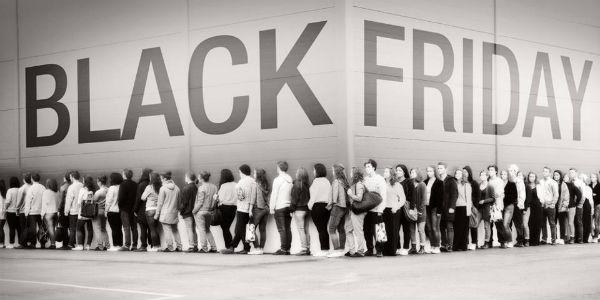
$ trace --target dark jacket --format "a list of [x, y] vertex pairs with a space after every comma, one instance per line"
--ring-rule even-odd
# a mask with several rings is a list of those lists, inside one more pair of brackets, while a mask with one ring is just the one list
[[146, 202], [141, 200], [141, 197], [144, 191], [148, 185], [150, 180], [146, 178], [142, 178], [138, 184], [135, 203], [134, 204], [133, 211], [136, 212], [139, 217], [145, 219], [146, 217], [145, 210], [146, 212]]
[[450, 209], [455, 209], [458, 196], [458, 190], [457, 183], [455, 178], [447, 175], [443, 185], [443, 199], [442, 203], [443, 211], [442, 215], [445, 220], [450, 221], [454, 221], [454, 213], [449, 212]]
[[[597, 183], [596, 186], [592, 186], [592, 184], [590, 184], [590, 187], [592, 187], [593, 196], [594, 204], [595, 206], [600, 205], [600, 183]], [[600, 231], [600, 228], [599, 229]]]
[[479, 201], [481, 197], [481, 191], [479, 187], [479, 183], [478, 182], [473, 180], [474, 181], [470, 182], [472, 190], [472, 200], [473, 206], [474, 206], [478, 209], [480, 208], [479, 203]]
[[528, 184], [526, 184], [526, 201], [527, 205], [533, 209], [541, 209], [541, 203], [537, 195], [537, 188], [533, 188]]
[[299, 182], [295, 181], [293, 184], [291, 191], [291, 197], [290, 210], [293, 211], [299, 210], [303, 210], [308, 211], [308, 203], [310, 199], [310, 187], [306, 184], [300, 184]]
[[503, 198], [504, 207], [506, 207], [510, 205], [516, 205], [517, 203], [518, 197], [518, 193], [516, 183], [511, 181], [508, 181], [505, 186], [504, 189], [504, 200]]
[[130, 179], [126, 179], [121, 183], [119, 187], [119, 191], [117, 200], [118, 206], [120, 211], [124, 211], [132, 213], [133, 212], [133, 208], [135, 204], [137, 193], [137, 183]]
[[569, 189], [570, 197], [569, 204], [568, 208], [573, 208], [577, 206], [582, 197], [582, 193], [580, 189], [576, 187], [572, 181], [568, 182], [567, 181], [567, 186]]
[[197, 185], [193, 182], [187, 184], [182, 188], [181, 192], [181, 196], [179, 204], [179, 211], [181, 216], [185, 218], [189, 217], [193, 217], [193, 210], [195, 202], [198, 189]]
[[[477, 202], [476, 206], [481, 213], [483, 221], [489, 221], [491, 217], [490, 207], [495, 201], [495, 192], [493, 186], [488, 184], [484, 190], [482, 190], [478, 187], [479, 192], [480, 190], [479, 199]], [[483, 203], [479, 204], [480, 201], [483, 201]], [[472, 202], [475, 204], [475, 201]]]
[[[436, 179], [432, 186], [430, 193], [429, 206], [430, 209], [436, 208], [438, 213], [441, 213], [442, 204], [443, 200], [443, 193], [444, 189], [442, 180]], [[430, 179], [429, 178], [424, 181], [426, 185], [427, 185]]]
[[409, 208], [413, 210], [416, 206], [416, 201], [414, 193], [415, 188], [414, 184], [414, 180], [410, 179], [405, 179], [399, 184], [401, 184], [404, 192], [406, 201], [409, 203]]
[[417, 222], [425, 222], [426, 220], [426, 212], [425, 203], [427, 195], [427, 187], [424, 182], [419, 182], [415, 188], [414, 189], [414, 193], [413, 193], [415, 201], [415, 206], [418, 212], [418, 218]]

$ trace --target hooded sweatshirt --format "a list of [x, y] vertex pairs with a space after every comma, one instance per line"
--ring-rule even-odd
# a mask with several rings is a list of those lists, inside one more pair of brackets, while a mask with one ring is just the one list
[[181, 191], [181, 200], [179, 204], [179, 212], [183, 218], [193, 217], [192, 213], [194, 206], [198, 190], [198, 187], [195, 182], [190, 182], [183, 187]]
[[269, 206], [272, 211], [285, 208], [290, 206], [291, 200], [291, 196], [292, 180], [291, 176], [286, 173], [282, 173], [276, 177], [273, 182], [273, 186]]
[[168, 224], [178, 224], [178, 210], [180, 199], [180, 190], [175, 184], [172, 180], [167, 180], [160, 189], [159, 191], [157, 207], [155, 219], [157, 218], [161, 223]]

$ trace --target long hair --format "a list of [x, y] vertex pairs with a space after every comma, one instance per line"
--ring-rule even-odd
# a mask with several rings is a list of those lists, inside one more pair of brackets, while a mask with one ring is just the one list
[[[407, 180], [410, 176], [407, 166], [403, 164], [397, 164], [394, 170], [395, 171], [399, 166], [403, 171], [405, 180], [406, 178]], [[396, 177], [398, 181], [399, 179], [396, 173]]]
[[94, 180], [91, 176], [86, 176], [84, 180], [84, 187], [87, 188], [88, 191], [95, 192], [96, 190]]
[[18, 178], [14, 176], [9, 178], [9, 188], [18, 188], [20, 187], [20, 183]]
[[[3, 199], [4, 198], [6, 197], [6, 190], [7, 192], [6, 184], [4, 179], [0, 179], [0, 195], [1, 195]], [[3, 231], [3, 228], [2, 229]]]
[[[528, 185], [531, 184], [538, 184], [538, 178], [537, 174], [531, 171], [530, 171], [527, 176], [526, 181], [526, 182]], [[533, 174], [535, 177], [535, 179], [532, 183], [529, 178], [531, 177], [529, 176]]]
[[152, 186], [156, 194], [158, 194], [160, 189], [162, 185], [161, 179], [159, 173], [153, 172], [155, 173], [151, 173], [150, 178], [150, 183]]
[[467, 179], [470, 184], [473, 185], [474, 181], [472, 173], [473, 173], [471, 167], [467, 165], [468, 166], [463, 167], [464, 171], [465, 169], [467, 173]]
[[351, 182], [353, 186], [359, 182], [363, 181], [364, 177], [364, 175], [360, 168], [356, 167], [352, 167], [352, 175]]
[[139, 183], [140, 181], [140, 183], [146, 181], [144, 182], [149, 182], [150, 180], [150, 174], [152, 173], [152, 169], [146, 168], [144, 168], [140, 177]]
[[268, 178], [265, 170], [261, 168], [256, 170], [256, 182], [263, 191], [268, 194], [270, 191], [270, 186]]
[[228, 169], [222, 169], [220, 174], [219, 189], [223, 184], [227, 183], [232, 182], [234, 181], [234, 177], [232, 171]]
[[389, 184], [392, 186], [396, 185], [394, 184], [400, 182], [398, 177], [397, 176], [395, 169], [390, 167], [391, 168], [388, 168], [390, 173]]
[[308, 186], [309, 184], [309, 177], [308, 173], [306, 169], [302, 167], [301, 167], [297, 170], [294, 182], [294, 186], [297, 188], [301, 188], [304, 186]]
[[350, 187], [349, 186], [348, 180], [345, 173], [345, 167], [341, 164], [334, 164], [333, 166], [334, 172], [333, 177], [341, 182], [345, 191], [346, 190]]

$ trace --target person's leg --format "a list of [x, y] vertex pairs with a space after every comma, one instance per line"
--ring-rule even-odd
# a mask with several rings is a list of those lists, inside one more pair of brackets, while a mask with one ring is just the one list
[[364, 213], [358, 214], [350, 213], [351, 215], [352, 224], [355, 238], [356, 246], [356, 251], [362, 254], [364, 254], [367, 250], [364, 229], [365, 218], [368, 213]]
[[350, 254], [353, 254], [357, 252], [357, 250], [356, 239], [354, 235], [354, 229], [352, 221], [352, 213], [348, 212], [345, 217], [344, 228], [344, 229], [346, 236], [346, 245]]
[[576, 208], [574, 207], [570, 207], [568, 212], [569, 222], [569, 228], [570, 238], [570, 242], [572, 242], [574, 241], [575, 233], [575, 222]]
[[[392, 212], [391, 208], [386, 208], [383, 212], [382, 218], [384, 225], [386, 231], [387, 241], [383, 243], [383, 254], [388, 256], [395, 255], [397, 242], [396, 237], [395, 231], [398, 229], [394, 225], [394, 220], [395, 216]], [[334, 245], [334, 249], [337, 249], [337, 242], [334, 238], [334, 233], [330, 232], [330, 236], [332, 240], [332, 244]], [[334, 215], [332, 214], [332, 220]]]
[[322, 203], [317, 203], [313, 205], [313, 209], [311, 212], [311, 218], [312, 218], [319, 235], [320, 249], [323, 251], [329, 251], [330, 247], [328, 228], [328, 224], [330, 217], [330, 211], [326, 209], [326, 204]]
[[542, 238], [542, 242], [547, 242], [548, 235], [547, 224], [548, 220], [548, 216], [545, 208], [542, 208], [541, 211], [542, 220], [541, 227]]
[[583, 213], [583, 208], [576, 207], [575, 224], [575, 239], [577, 243], [582, 243], [583, 241], [583, 219], [582, 221]]
[[68, 246], [73, 247], [75, 247], [76, 242], [77, 238], [77, 232], [78, 224], [77, 215], [73, 215], [69, 214], [69, 241]]
[[506, 206], [504, 209], [503, 215], [503, 219], [504, 239], [505, 243], [510, 243], [512, 242], [512, 238], [511, 223], [514, 210], [514, 204], [513, 204]]
[[165, 249], [171, 250], [171, 251], [175, 250], [173, 247], [173, 240], [174, 242], [172, 228], [170, 225], [170, 224], [161, 223], [162, 228], [164, 233], [165, 243]]
[[115, 247], [121, 247], [122, 245], [122, 228], [121, 221], [119, 213], [112, 212], [108, 212], [110, 213], [107, 213], [108, 222], [111, 229], [112, 241], [112, 245]]
[[161, 245], [159, 233], [159, 226], [161, 226], [159, 222], [154, 219], [155, 213], [156, 215], [156, 210], [145, 211], [146, 215], [146, 218], [148, 226], [150, 231], [152, 244], [153, 248], [160, 248]]
[[591, 226], [592, 222], [591, 217], [591, 206], [588, 200], [587, 199], [584, 203], [583, 210], [583, 219], [582, 217], [583, 223], [583, 242], [588, 244], [591, 231]]
[[284, 208], [285, 212], [284, 217], [284, 226], [286, 233], [286, 246], [285, 251], [289, 252], [291, 248], [292, 236], [293, 236], [291, 230], [291, 215], [289, 209], [290, 208]]
[[[340, 207], [342, 216], [341, 214], [340, 220], [337, 227], [338, 236], [339, 236], [340, 249], [343, 250], [345, 249], [346, 241], [347, 237], [345, 231], [345, 217], [348, 212], [345, 208], [341, 208]], [[308, 231], [308, 226], [307, 229]]]
[[20, 245], [24, 247], [25, 245], [26, 247], [27, 239], [27, 222], [26, 217], [24, 213], [20, 213], [18, 216], [19, 226], [20, 231], [18, 233], [18, 240]]
[[184, 223], [188, 239], [189, 250], [197, 249], [198, 247], [198, 241], [197, 234], [195, 229], [196, 225], [196, 223], [193, 216], [188, 216], [183, 218]]
[[441, 236], [440, 223], [441, 219], [441, 215], [437, 213], [437, 208], [433, 208], [432, 211], [431, 217], [432, 219], [432, 223], [431, 221], [433, 235], [431, 236], [434, 237], [430, 240], [432, 240], [431, 246], [434, 247], [439, 248], [440, 246]]
[[85, 246], [90, 247], [93, 240], [93, 230], [92, 221], [91, 219], [85, 221], [85, 226], [87, 235], [86, 236], [86, 241]]
[[[557, 216], [559, 228], [559, 233], [560, 239], [564, 240], [566, 242], [568, 238], [567, 239], [568, 226], [565, 226], [565, 212], [558, 212], [558, 216]], [[568, 213], [566, 219], [568, 224]]]
[[230, 248], [232, 240], [231, 229], [231, 225], [235, 217], [236, 210], [235, 206], [222, 205], [218, 208], [221, 209], [222, 215], [222, 221], [220, 226], [222, 230], [224, 242], [225, 244], [225, 248]]
[[100, 237], [102, 241], [101, 245], [103, 250], [105, 250], [110, 247], [110, 246], [107, 229], [106, 228], [107, 219], [105, 213], [101, 213], [103, 214], [99, 214], [100, 226]]
[[176, 248], [175, 249], [179, 251], [183, 250], [182, 249], [182, 243], [178, 229], [178, 225], [176, 224], [171, 224], [168, 226], [170, 226], [173, 236], [174, 244]]
[[[400, 215], [399, 221], [402, 227], [403, 234], [402, 241], [403, 239], [402, 248], [405, 249], [409, 249], [411, 241], [411, 227], [414, 232], [414, 222], [413, 222], [406, 217], [406, 215], [402, 209], [397, 211]], [[398, 236], [398, 240], [399, 242], [399, 238]]]
[[524, 242], [524, 235], [523, 214], [523, 210], [517, 207], [514, 208], [513, 221], [517, 234], [517, 240], [516, 238], [517, 245], [522, 246]]
[[139, 225], [139, 235], [140, 239], [141, 249], [147, 249], [149, 240], [151, 244], [151, 236], [149, 236], [149, 229], [145, 214], [146, 213], [138, 213], [138, 215], [134, 217]]
[[305, 225], [304, 220], [305, 211], [295, 211], [293, 214], [294, 224], [295, 222], [297, 230], [299, 235], [301, 251], [307, 251], [308, 249], [306, 233], [304, 226]]
[[594, 210], [594, 223], [595, 227], [594, 234], [594, 238], [598, 238], [600, 234], [600, 204], [596, 204]]
[[554, 208], [546, 208], [547, 212], [546, 214], [548, 217], [548, 221], [550, 228], [551, 235], [551, 239], [552, 243], [556, 243], [557, 234], [556, 229], [556, 224], [555, 222], [556, 218], [555, 214], [556, 212]]
[[12, 246], [15, 242], [15, 235], [18, 223], [16, 214], [14, 213], [6, 213], [6, 217], [9, 228], [9, 242]]
[[482, 221], [481, 219], [477, 227], [471, 228], [471, 227], [469, 228], [471, 240], [471, 244], [475, 245], [476, 248], [478, 245], [478, 228], [480, 223], [481, 225]]
[[280, 250], [284, 250], [284, 245], [285, 247], [287, 236], [286, 238], [285, 226], [284, 213], [280, 208], [279, 210], [275, 210], [274, 219], [275, 217], [276, 225], [280, 239]]
[[426, 238], [426, 231], [425, 229], [426, 223], [424, 220], [423, 222], [419, 222], [417, 226], [418, 227], [419, 237], [419, 241], [421, 249], [425, 246]]
[[4, 247], [5, 245], [5, 233], [4, 228], [6, 223], [6, 219], [0, 219], [0, 245]]
[[129, 213], [125, 211], [120, 211], [120, 215], [124, 234], [124, 245], [122, 245], [126, 248], [130, 248], [132, 244], [132, 237], [131, 235], [132, 231], [131, 229], [132, 225], [130, 224]]
[[138, 231], [137, 220], [133, 212], [129, 212], [129, 216], [131, 235], [132, 249], [136, 249], [138, 244], [138, 237], [139, 239]]
[[204, 223], [204, 227], [202, 228], [205, 233], [206, 237], [206, 241], [208, 242], [208, 246], [210, 247], [209, 251], [216, 251], [217, 249], [216, 243], [214, 239], [214, 237], [210, 229], [210, 228], [212, 221], [212, 215], [210, 212], [207, 212], [203, 213], [202, 218]]
[[259, 209], [255, 215], [258, 219], [257, 220], [256, 225], [259, 229], [260, 239], [260, 241], [256, 246], [262, 250], [262, 248], [263, 250], [265, 245], [267, 236], [266, 233], [266, 229], [268, 218], [268, 210], [264, 209]]
[[465, 232], [467, 228], [465, 223], [466, 213], [466, 207], [460, 206], [462, 207], [456, 207], [455, 211], [454, 226], [454, 234], [453, 243], [449, 245], [452, 246], [454, 251], [461, 250], [466, 250], [466, 245], [464, 244]]
[[523, 211], [522, 216], [523, 230], [523, 234], [524, 242], [529, 242], [530, 236], [530, 231], [529, 222], [531, 210], [532, 209], [528, 208], [527, 209]]
[[491, 234], [492, 236], [491, 221], [489, 220], [485, 220], [483, 221], [484, 227], [484, 242], [488, 244], [488, 246], [491, 245]]
[[76, 240], [76, 246], [79, 247], [83, 247], [85, 235], [85, 224], [84, 220], [80, 220], [80, 219], [76, 221], [76, 234], [75, 232]]
[[95, 241], [95, 245], [92, 245], [91, 249], [102, 249], [103, 246], [102, 235], [100, 227], [100, 214], [98, 214], [92, 221], [92, 225], [94, 236], [96, 237]]
[[364, 235], [367, 251], [367, 255], [371, 255], [373, 254], [375, 233], [374, 229], [377, 213], [373, 212], [366, 212], [364, 221], [363, 225], [363, 229]]

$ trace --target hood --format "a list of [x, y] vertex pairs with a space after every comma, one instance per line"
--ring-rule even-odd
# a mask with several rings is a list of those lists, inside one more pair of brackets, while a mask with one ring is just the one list
[[175, 183], [171, 180], [169, 180], [165, 182], [164, 186], [169, 189], [172, 190], [175, 188]]
[[293, 181], [291, 176], [289, 174], [285, 173], [281, 175], [280, 175], [282, 179], [290, 184], [292, 184]]

